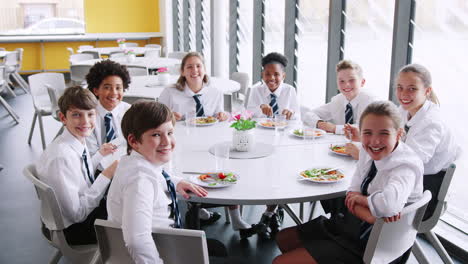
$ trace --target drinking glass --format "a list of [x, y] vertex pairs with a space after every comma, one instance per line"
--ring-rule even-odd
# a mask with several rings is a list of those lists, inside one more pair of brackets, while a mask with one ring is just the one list
[[223, 144], [217, 144], [214, 148], [215, 164], [215, 168], [217, 172], [227, 172], [229, 163], [230, 152], [231, 144], [227, 143]]

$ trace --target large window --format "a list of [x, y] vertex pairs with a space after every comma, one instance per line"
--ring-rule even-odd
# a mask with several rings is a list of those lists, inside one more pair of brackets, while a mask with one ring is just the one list
[[83, 6], [83, 0], [47, 0], [36, 3], [36, 1], [29, 1], [11, 0], [9, 1], [2, 1], [2, 6], [0, 9], [0, 35], [45, 35], [68, 34], [85, 34], [85, 28]]
[[[432, 75], [433, 88], [439, 99], [442, 112], [446, 123], [454, 133], [457, 141], [463, 149], [468, 149], [468, 139], [466, 133], [467, 126], [464, 117], [468, 116], [468, 108], [466, 102], [468, 95], [468, 90], [466, 86], [468, 82], [468, 66], [466, 68], [468, 40], [468, 1], [448, 1], [427, 0], [416, 2], [414, 43], [412, 61], [426, 66], [430, 71]], [[447, 212], [443, 217], [446, 221], [467, 233], [468, 229], [468, 213], [466, 173], [468, 169], [468, 154], [465, 150], [462, 156], [458, 158], [457, 167], [449, 192], [448, 199], [449, 204]]]
[[329, 1], [317, 1], [299, 0], [298, 32], [298, 62], [297, 87], [298, 97], [302, 99], [301, 104], [309, 107], [314, 108], [325, 103], [326, 81], [327, 48], [328, 26]]
[[271, 52], [275, 52], [284, 53], [284, 34], [285, 12], [285, 0], [265, 0], [265, 25], [264, 32], [265, 30], [264, 51], [263, 56]]
[[251, 76], [253, 65], [252, 67], [253, 53], [252, 55], [253, 47], [253, 34], [252, 30], [253, 20], [253, 5], [251, 0], [239, 0], [239, 26], [238, 39], [239, 53], [238, 55], [239, 63], [238, 71], [247, 73]]
[[346, 8], [345, 45], [344, 58], [352, 60], [362, 66], [366, 82], [365, 89], [381, 99], [388, 99], [390, 80], [390, 70], [392, 50], [393, 25], [394, 9], [395, 1], [363, 1], [354, 0], [350, 1], [346, 1]]

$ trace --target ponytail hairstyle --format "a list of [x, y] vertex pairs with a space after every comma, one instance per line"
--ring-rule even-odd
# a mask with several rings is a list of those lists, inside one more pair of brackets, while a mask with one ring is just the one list
[[427, 98], [428, 99], [434, 103], [438, 105], [440, 105], [440, 103], [437, 96], [436, 95], [432, 86], [432, 78], [430, 73], [429, 70], [425, 67], [419, 64], [409, 64], [407, 65], [402, 67], [400, 70], [398, 74], [411, 72], [416, 74], [422, 81], [425, 88], [431, 87], [431, 91]]
[[[182, 60], [180, 70], [181, 75], [180, 76], [177, 81], [175, 85], [175, 88], [181, 91], [183, 91], [185, 87], [186, 83], [186, 79], [182, 74], [183, 71], [187, 61], [190, 57], [198, 57], [201, 61], [203, 65], [204, 68], [205, 66], [205, 64], [203, 56], [200, 53], [196, 52], [190, 52], [186, 54]], [[208, 83], [209, 79], [207, 74], [205, 74], [205, 76], [203, 78], [203, 83]]]

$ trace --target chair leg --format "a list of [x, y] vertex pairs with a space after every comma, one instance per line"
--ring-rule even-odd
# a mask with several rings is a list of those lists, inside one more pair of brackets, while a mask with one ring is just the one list
[[46, 148], [45, 136], [44, 131], [43, 125], [42, 114], [40, 113], [39, 112], [38, 117], [40, 130], [42, 146], [43, 146], [43, 150], [47, 149]]
[[24, 90], [25, 93], [30, 93], [28, 92], [29, 86], [25, 80], [20, 76], [18, 72], [14, 72], [12, 75], [13, 79], [19, 84], [20, 88]]
[[19, 123], [19, 117], [13, 110], [7, 102], [1, 97], [0, 98], [0, 105], [1, 103], [10, 115], [16, 122], [18, 125]]
[[309, 217], [308, 221], [311, 221], [313, 217], [314, 212], [316, 207], [316, 202], [314, 201], [315, 202], [311, 202], [310, 205], [310, 210]]
[[225, 223], [227, 223], [227, 224], [231, 223], [230, 218], [228, 206], [226, 206], [224, 207], [225, 211], [225, 215], [226, 219]]
[[29, 146], [31, 144], [31, 140], [32, 138], [35, 125], [37, 117], [37, 112], [35, 112], [34, 115], [30, 131], [28, 141]]
[[429, 261], [423, 251], [421, 247], [421, 246], [418, 241], [415, 241], [412, 248], [412, 252], [416, 259], [418, 263], [423, 264], [429, 264]]
[[12, 85], [8, 84], [5, 86], [7, 91], [13, 96], [11, 97], [16, 97], [16, 95], [12, 88]]
[[453, 262], [451, 258], [433, 231], [429, 231], [429, 232], [424, 233], [429, 241], [437, 252], [445, 264], [453, 264]]
[[302, 201], [299, 205], [299, 218], [302, 220], [300, 221], [304, 221], [304, 204]]
[[51, 261], [50, 259], [49, 264], [57, 264], [62, 256], [61, 252], [58, 250], [57, 249], [54, 255], [53, 254]]

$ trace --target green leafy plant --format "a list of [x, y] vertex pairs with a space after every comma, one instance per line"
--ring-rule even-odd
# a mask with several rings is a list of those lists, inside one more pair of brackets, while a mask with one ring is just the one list
[[230, 121], [234, 121], [231, 125], [231, 127], [235, 128], [236, 130], [241, 131], [249, 130], [256, 127], [256, 121], [252, 121], [253, 113], [247, 110], [241, 113], [233, 113], [230, 119]]

